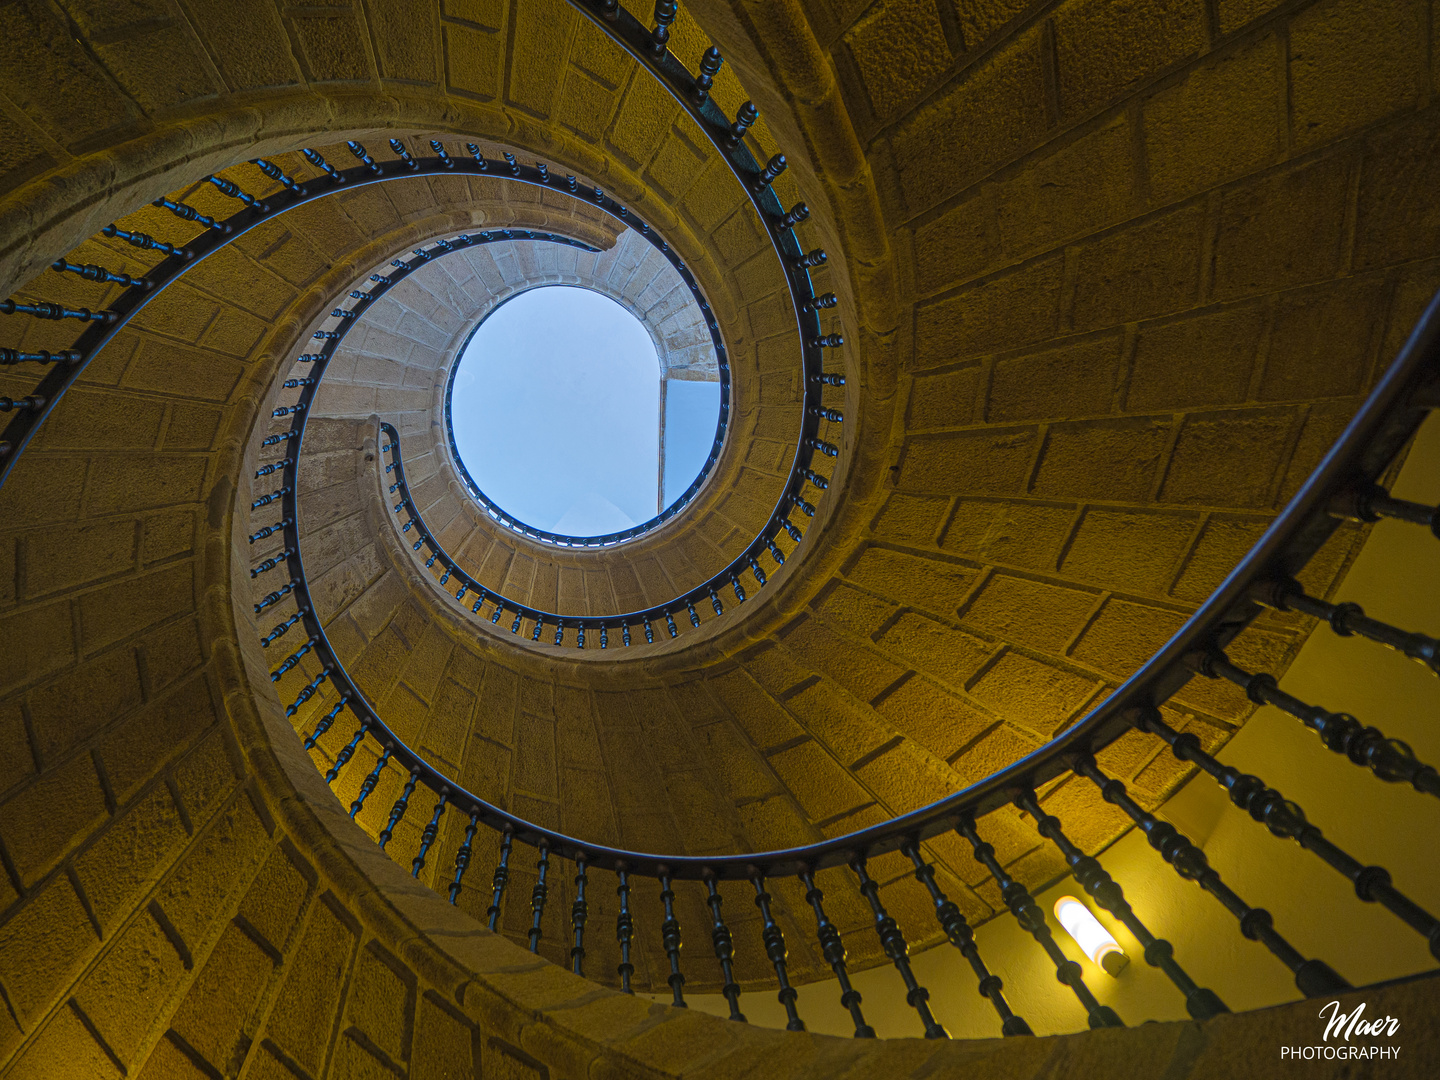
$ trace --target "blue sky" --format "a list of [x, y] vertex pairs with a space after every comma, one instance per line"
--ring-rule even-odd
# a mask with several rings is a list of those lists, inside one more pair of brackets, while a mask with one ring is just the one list
[[[659, 367], [651, 337], [639, 321], [616, 302], [589, 290], [562, 285], [530, 289], [500, 306], [481, 324], [458, 363], [450, 413], [456, 444], [464, 464], [482, 490], [509, 513], [538, 528], [580, 536], [599, 535], [639, 524], [656, 514], [659, 452]], [[692, 384], [711, 387], [708, 417], [697, 411], [696, 393], [681, 391], [671, 409], [670, 472], [688, 469], [674, 494], [682, 493], [701, 467], [713, 437], [719, 384]], [[698, 456], [692, 445], [703, 439]]]

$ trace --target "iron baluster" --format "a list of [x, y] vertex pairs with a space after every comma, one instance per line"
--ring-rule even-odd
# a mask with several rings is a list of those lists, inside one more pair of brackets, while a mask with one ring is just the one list
[[749, 128], [753, 125], [758, 118], [758, 110], [752, 101], [748, 100], [742, 104], [737, 112], [736, 120], [731, 127], [727, 144], [729, 148], [733, 149], [739, 146]]
[[746, 595], [737, 575], [732, 573], [730, 579], [733, 591], [736, 597], [738, 602], [743, 603], [746, 599]]
[[576, 856], [577, 873], [574, 881], [576, 892], [571, 911], [573, 942], [570, 952], [572, 973], [583, 977], [583, 960], [585, 953], [583, 945], [584, 930], [588, 915], [588, 906], [586, 898], [587, 875], [586, 858], [583, 852]]
[[1280, 689], [1276, 679], [1267, 673], [1249, 673], [1231, 663], [1222, 652], [1207, 654], [1200, 662], [1201, 673], [1213, 678], [1223, 677], [1244, 689], [1250, 701], [1262, 705], [1269, 704], [1295, 717], [1316, 733], [1326, 748], [1349, 759], [1353, 763], [1367, 768], [1378, 778], [1387, 782], [1408, 782], [1419, 792], [1440, 797], [1440, 775], [1434, 767], [1419, 762], [1410, 746], [1402, 741], [1388, 738], [1376, 728], [1363, 725], [1351, 714], [1330, 712], [1319, 706], [1309, 705]]
[[800, 224], [809, 218], [810, 212], [807, 205], [803, 202], [799, 202], [787, 212], [775, 221], [780, 230], [789, 230]]
[[286, 716], [291, 717], [317, 692], [321, 684], [330, 676], [332, 670], [327, 664], [312, 681], [303, 688], [293, 703], [286, 708]]
[[627, 867], [622, 863], [617, 866], [616, 872], [619, 880], [617, 892], [620, 901], [617, 922], [616, 936], [620, 946], [621, 962], [616, 969], [620, 978], [622, 993], [633, 994], [631, 983], [634, 967], [631, 961], [631, 944], [633, 933], [633, 922], [629, 908], [629, 896], [630, 890]]
[[418, 171], [418, 164], [403, 144], [399, 139], [391, 138], [389, 144], [391, 149], [410, 171]]
[[106, 310], [92, 311], [87, 308], [69, 308], [53, 302], [43, 302], [27, 303], [10, 299], [0, 300], [0, 314], [27, 314], [43, 320], [55, 320], [72, 319], [90, 322], [113, 323], [118, 317], [115, 312]]
[[31, 395], [18, 399], [8, 397], [0, 397], [0, 412], [37, 410], [43, 407], [45, 403], [45, 398], [39, 395]]
[[694, 99], [698, 105], [704, 105], [709, 96], [715, 76], [719, 73], [723, 63], [723, 58], [718, 48], [712, 45], [703, 54], [699, 63], [699, 74], [695, 77], [694, 88]]
[[[488, 171], [488, 164], [482, 154], [477, 144], [471, 143], [467, 143], [466, 148], [476, 163], [480, 171]], [[488, 234], [482, 232], [482, 237], [488, 238]]]
[[373, 173], [380, 174], [381, 168], [368, 153], [363, 145], [354, 141], [347, 141], [347, 146], [355, 157]]
[[840, 932], [828, 918], [823, 909], [823, 892], [815, 885], [812, 871], [807, 868], [800, 873], [799, 879], [807, 887], [806, 898], [815, 914], [817, 925], [817, 936], [823, 956], [830, 965], [841, 989], [841, 1005], [850, 1013], [855, 1029], [855, 1038], [876, 1038], [874, 1028], [866, 1022], [861, 1009], [862, 995], [851, 985], [846, 965], [847, 953]]
[[1308, 822], [1302, 809], [1254, 776], [1223, 765], [1201, 748], [1198, 737], [1192, 732], [1178, 733], [1165, 723], [1158, 710], [1152, 707], [1139, 709], [1134, 723], [1144, 731], [1161, 736], [1178, 760], [1194, 762], [1228, 792], [1232, 802], [1280, 839], [1293, 839], [1351, 882], [1359, 899], [1380, 904], [1426, 938], [1431, 954], [1440, 959], [1440, 921], [1392, 886], [1389, 873], [1382, 866], [1366, 866], [1323, 837], [1320, 829]]
[[768, 187], [787, 169], [787, 161], [784, 154], [777, 153], [770, 158], [764, 168], [757, 177], [754, 184], [755, 190], [760, 191]]
[[454, 877], [449, 887], [449, 900], [452, 905], [456, 905], [458, 897], [462, 890], [462, 881], [471, 859], [473, 839], [478, 826], [478, 813], [471, 813], [463, 841], [456, 853]]
[[78, 363], [82, 358], [82, 354], [74, 350], [66, 350], [55, 352], [44, 350], [29, 352], [13, 349], [5, 348], [0, 350], [0, 366], [6, 366], [32, 362], [44, 365], [52, 363]]
[[1280, 610], [1295, 610], [1325, 621], [1337, 635], [1346, 636], [1357, 634], [1386, 646], [1420, 663], [1436, 674], [1440, 674], [1440, 641], [1419, 633], [1408, 632], [1367, 616], [1358, 603], [1333, 604], [1307, 595], [1299, 582], [1284, 580], [1254, 591], [1256, 599]]
[[532, 925], [529, 931], [529, 948], [532, 953], [537, 953], [539, 941], [541, 937], [541, 925], [547, 894], [547, 877], [549, 857], [549, 846], [543, 840], [539, 846], [539, 858], [537, 862], [537, 881], [532, 890], [531, 904], [532, 908]]
[[916, 844], [911, 841], [901, 846], [901, 852], [910, 858], [915, 868], [915, 876], [927, 889], [935, 906], [937, 921], [953, 946], [957, 948], [970, 964], [979, 981], [978, 992], [991, 1002], [1002, 1022], [1002, 1034], [1006, 1036], [1033, 1035], [1033, 1031], [1023, 1018], [1013, 1013], [1003, 993], [1003, 983], [999, 977], [989, 971], [980, 954], [971, 928], [956, 904], [947, 897], [936, 882], [934, 867], [924, 861]]
[[267, 608], [278, 602], [294, 589], [294, 583], [290, 582], [269, 594], [258, 603], [254, 605], [254, 613], [259, 614]]
[[801, 305], [802, 310], [817, 313], [821, 310], [833, 308], [838, 305], [838, 297], [832, 292], [816, 296], [812, 296]]
[[206, 178], [211, 183], [223, 194], [241, 202], [246, 206], [262, 214], [268, 213], [269, 209], [267, 205], [241, 189], [232, 182], [212, 175]]
[[712, 941], [716, 957], [720, 963], [724, 980], [721, 992], [727, 1001], [732, 1021], [746, 1022], [745, 1016], [740, 1012], [738, 1002], [741, 990], [733, 975], [733, 941], [732, 936], [721, 915], [721, 907], [723, 900], [718, 891], [715, 875], [708, 870], [703, 873], [708, 892], [707, 902], [712, 914]]
[[1440, 539], [1440, 506], [1432, 507], [1410, 501], [1395, 499], [1381, 485], [1373, 484], [1355, 491], [1344, 494], [1335, 501], [1332, 512], [1373, 524], [1383, 518], [1392, 518], [1429, 528], [1434, 536]]
[[996, 858], [993, 846], [982, 840], [978, 833], [973, 818], [967, 815], [956, 826], [957, 831], [971, 843], [976, 859], [990, 871], [1000, 889], [1001, 897], [1022, 928], [1031, 934], [1055, 965], [1057, 980], [1071, 988], [1087, 1013], [1089, 1026], [1093, 1029], [1104, 1027], [1124, 1027], [1123, 1023], [1111, 1007], [1100, 1004], [1084, 982], [1080, 964], [1067, 958], [1054, 939], [1043, 912], [1033, 899], [1024, 885], [1009, 876]]
[[304, 187], [300, 186], [295, 180], [288, 176], [276, 165], [264, 159], [255, 159], [251, 162], [264, 174], [298, 196], [304, 196], [306, 192]]
[[798, 270], [810, 269], [824, 264], [829, 257], [823, 249], [816, 248], [792, 260], [792, 265]]
[[1171, 825], [1148, 813], [1131, 798], [1121, 780], [1105, 776], [1091, 755], [1077, 755], [1072, 762], [1076, 773], [1087, 777], [1099, 787], [1105, 801], [1120, 806], [1140, 828], [1150, 844], [1182, 879], [1193, 881], [1213, 896], [1239, 920], [1241, 933], [1248, 939], [1259, 941], [1293, 972], [1297, 988], [1307, 997], [1330, 996], [1351, 989], [1351, 985], [1323, 961], [1306, 958], [1273, 928], [1273, 918], [1267, 910], [1251, 907], [1223, 882], [1202, 851]]
[[879, 898], [879, 884], [870, 877], [863, 859], [858, 858], [851, 861], [850, 866], [859, 879], [861, 892], [867, 899], [874, 915], [876, 931], [884, 952], [889, 957], [904, 981], [907, 991], [906, 1000], [919, 1014], [927, 1039], [950, 1038], [946, 1029], [936, 1021], [928, 1005], [929, 993], [915, 978], [908, 957], [908, 945], [894, 918], [889, 915]]
[[830, 457], [837, 457], [840, 449], [832, 443], [813, 437], [807, 437], [804, 441], [805, 445], [811, 448], [819, 451], [824, 455]]
[[514, 155], [508, 152], [502, 152], [502, 155], [508, 165], [511, 175], [519, 177], [521, 170], [517, 160]]
[[671, 972], [666, 981], [672, 990], [674, 1007], [688, 1008], [683, 998], [682, 988], [685, 980], [680, 968], [680, 952], [682, 945], [680, 924], [674, 913], [674, 896], [668, 868], [661, 865], [656, 871], [662, 890], [660, 895], [664, 908], [664, 919], [661, 926], [663, 947], [669, 960]]
[[443, 144], [438, 140], [429, 140], [431, 149], [443, 166], [447, 169], [453, 169], [456, 165], [444, 148]]
[[367, 775], [360, 788], [356, 798], [350, 806], [349, 815], [352, 819], [360, 812], [367, 798], [373, 791], [390, 759], [392, 751], [388, 746], [383, 748], [383, 752], [372, 771]]
[[158, 251], [167, 256], [176, 255], [188, 261], [193, 258], [193, 252], [176, 247], [170, 244], [158, 241], [147, 234], [136, 231], [128, 231], [122, 230], [112, 223], [101, 230], [103, 236], [122, 240], [137, 248]]
[[271, 644], [299, 622], [308, 608], [302, 606], [296, 613], [280, 624], [268, 634], [261, 638], [261, 644], [263, 648], [268, 648]]
[[250, 574], [252, 580], [261, 574], [273, 569], [295, 553], [295, 548], [290, 546], [251, 569]]
[[797, 992], [789, 982], [787, 970], [788, 953], [781, 929], [774, 919], [771, 910], [771, 896], [764, 888], [764, 876], [758, 868], [750, 867], [751, 881], [756, 891], [755, 903], [761, 912], [763, 924], [762, 939], [769, 959], [776, 973], [779, 986], [778, 999], [786, 1010], [788, 1019], [786, 1029], [792, 1031], [806, 1031], [796, 1007]]
[[802, 541], [803, 537], [801, 530], [797, 527], [787, 518], [781, 517], [780, 523], [792, 540], [798, 543]]
[[[319, 641], [318, 637], [311, 637], [303, 645], [284, 660], [270, 675], [270, 681], [277, 682], [286, 673], [295, 667], [300, 661]], [[299, 618], [298, 613], [295, 618]]]
[[492, 878], [492, 901], [487, 910], [487, 926], [492, 931], [497, 931], [504, 891], [509, 877], [508, 861], [512, 850], [513, 830], [507, 825], [502, 833], [499, 859]]
[[419, 771], [411, 771], [401, 794], [392, 807], [389, 818], [385, 827], [378, 835], [377, 839], [379, 848], [383, 851], [386, 845], [392, 837], [395, 828], [403, 818], [408, 808], [409, 800], [419, 780]]
[[778, 565], [783, 566], [785, 562], [784, 556], [781, 550], [775, 543], [773, 538], [767, 538], [766, 543], [769, 551], [772, 557]]
[[325, 161], [322, 155], [310, 148], [304, 148], [300, 152], [311, 164], [321, 169], [336, 183], [344, 183], [346, 178]]
[[658, 56], [663, 56], [666, 52], [670, 33], [669, 28], [676, 16], [677, 10], [676, 0], [656, 0], [654, 11], [656, 25], [651, 32], [650, 38], [652, 51]]
[[675, 623], [672, 613], [668, 609], [664, 613], [669, 634], [672, 639], [678, 637], [678, 628]]
[[1146, 962], [1162, 971], [1185, 997], [1187, 1010], [1194, 1019], [1207, 1019], [1230, 1011], [1213, 991], [1198, 986], [1173, 958], [1173, 946], [1165, 939], [1156, 937], [1137, 916], [1124, 896], [1122, 888], [1093, 856], [1087, 855], [1068, 838], [1059, 819], [1043, 811], [1033, 790], [1027, 789], [1016, 795], [1014, 804], [1032, 817], [1040, 834], [1053, 842], [1063, 855], [1076, 880], [1095, 901], [1129, 929], [1141, 945]]
[[232, 227], [210, 216], [204, 215], [191, 206], [175, 202], [166, 198], [162, 197], [153, 201], [152, 205], [158, 208], [166, 209], [184, 220], [191, 221], [203, 227], [211, 229], [227, 234], [232, 231]]
[[810, 377], [812, 381], [825, 385], [836, 386], [838, 387], [846, 385], [846, 380], [844, 375], [839, 373], [821, 372]]
[[412, 862], [412, 877], [417, 879], [425, 865], [426, 857], [438, 834], [441, 819], [448, 802], [448, 789], [442, 789], [434, 809], [432, 817], [422, 831], [420, 845], [416, 856]]
[[763, 586], [767, 583], [767, 579], [763, 570], [754, 556], [748, 558], [749, 565], [754, 575], [759, 586]]
[[698, 614], [695, 609], [693, 602], [687, 600], [686, 605], [689, 617], [692, 627], [699, 628], [700, 624], [700, 620]]
[[119, 284], [123, 289], [138, 286], [149, 289], [153, 284], [143, 277], [134, 277], [128, 274], [113, 272], [94, 264], [74, 264], [62, 258], [52, 263], [51, 269], [57, 272], [69, 272], [94, 282]]
[[349, 762], [355, 751], [368, 733], [368, 725], [363, 721], [353, 737], [339, 752], [334, 763], [325, 775], [325, 781], [328, 785], [333, 783], [341, 771]]
[[317, 742], [329, 729], [348, 701], [348, 697], [342, 697], [340, 701], [324, 716], [318, 721], [314, 729], [304, 742], [303, 747], [306, 751], [313, 749]]

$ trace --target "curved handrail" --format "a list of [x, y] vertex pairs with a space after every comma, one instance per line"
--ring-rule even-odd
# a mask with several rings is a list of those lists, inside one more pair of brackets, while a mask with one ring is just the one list
[[593, 866], [654, 877], [701, 880], [800, 875], [897, 850], [953, 829], [958, 820], [981, 816], [1013, 800], [1016, 792], [1032, 789], [1070, 770], [1076, 755], [1093, 755], [1135, 725], [1139, 714], [1164, 702], [1198, 671], [1205, 656], [1223, 649], [1261, 610], [1258, 597], [1276, 581], [1291, 579], [1352, 510], [1357, 494], [1367, 490], [1417, 429], [1440, 378], [1440, 298], [1437, 294], [1397, 358], [1326, 456], [1258, 541], [1207, 600], [1145, 664], [1085, 716], [1042, 747], [1004, 769], [947, 798], [873, 826], [808, 846], [757, 853], [701, 857], [630, 851], [587, 842], [528, 822], [483, 800], [440, 773], [396, 737], [344, 671], [313, 614], [305, 620], [349, 706], [397, 763], [467, 816], [526, 843]]

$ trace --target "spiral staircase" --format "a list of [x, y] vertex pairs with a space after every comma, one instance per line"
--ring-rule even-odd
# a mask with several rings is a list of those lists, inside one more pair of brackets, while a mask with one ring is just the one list
[[[1199, 1075], [1354, 1073], [1348, 1055], [1284, 1061], [1280, 1048], [1320, 1043], [1323, 1002], [1399, 1017], [1401, 1057], [1361, 1067], [1422, 1077], [1440, 1066], [1433, 1026], [1440, 884], [1434, 865], [1440, 430], [1440, 258], [1434, 6], [1408, 0], [1265, 3], [799, 3], [447, 2], [346, 7], [8, 5], [0, 110], [10, 148], [0, 189], [0, 724], [0, 1072], [19, 1077]], [[469, 477], [449, 431], [449, 392], [459, 354], [482, 319], [513, 294], [558, 282], [607, 293], [643, 318], [677, 364], [708, 364], [722, 391], [713, 449], [694, 484], [654, 520], [603, 538], [550, 534], [512, 516]], [[1051, 913], [1064, 894], [1083, 897], [1133, 962], [1114, 977], [1087, 958]], [[492, 415], [519, 447], [569, 438]]]

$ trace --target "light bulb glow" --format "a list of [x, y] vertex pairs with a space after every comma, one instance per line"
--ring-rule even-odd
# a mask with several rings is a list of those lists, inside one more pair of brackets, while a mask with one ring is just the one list
[[1055, 903], [1054, 910], [1056, 918], [1090, 960], [1113, 977], [1128, 964], [1128, 959], [1113, 936], [1101, 925], [1086, 905], [1074, 896], [1061, 896]]

